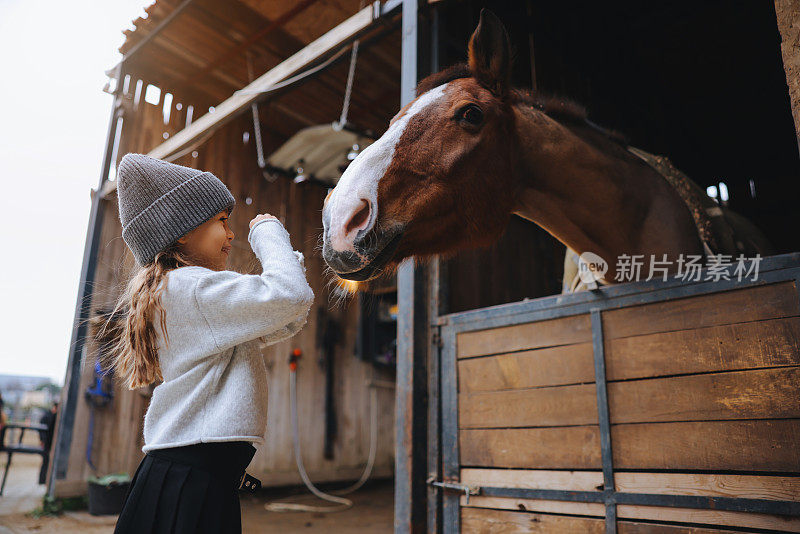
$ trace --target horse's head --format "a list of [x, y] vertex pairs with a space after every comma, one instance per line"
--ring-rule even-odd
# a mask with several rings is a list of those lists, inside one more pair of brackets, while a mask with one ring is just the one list
[[469, 42], [469, 62], [426, 78], [418, 86], [416, 99], [398, 112], [381, 138], [367, 148], [349, 165], [337, 185], [326, 198], [323, 210], [323, 255], [326, 262], [341, 278], [366, 281], [411, 255], [429, 255], [492, 242], [505, 229], [515, 196], [512, 178], [512, 156], [515, 150], [512, 132], [514, 119], [509, 101], [510, 47], [506, 30], [494, 14], [483, 9], [479, 24]]

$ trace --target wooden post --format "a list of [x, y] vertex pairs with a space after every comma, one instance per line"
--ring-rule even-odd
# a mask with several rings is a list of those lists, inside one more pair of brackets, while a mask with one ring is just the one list
[[[395, 485], [395, 506], [394, 533], [421, 533], [427, 531], [428, 515], [428, 502], [427, 481], [429, 469], [428, 455], [428, 364], [431, 345], [430, 309], [430, 266], [416, 265], [413, 257], [400, 264], [397, 276], [398, 290], [397, 377], [395, 419], [396, 430]], [[402, 15], [401, 107], [415, 99], [415, 90], [418, 80], [427, 73], [431, 61], [436, 55], [434, 42], [433, 53], [427, 44], [435, 23], [429, 28], [427, 22], [419, 17], [417, 0], [403, 0]]]
[[[427, 466], [426, 481], [432, 478], [438, 480], [442, 480], [441, 443], [441, 402], [440, 398], [441, 382], [440, 350], [441, 346], [440, 328], [437, 323], [438, 317], [447, 312], [447, 270], [446, 262], [437, 257], [428, 262], [427, 291], [427, 345], [428, 349], [427, 366], [427, 428], [426, 432], [427, 446], [426, 460]], [[439, 5], [431, 5], [429, 9], [427, 33], [429, 37], [427, 62], [431, 72], [437, 72], [440, 68], [439, 46], [440, 38], [440, 28]], [[441, 520], [442, 498], [439, 488], [428, 484], [426, 509], [427, 517], [427, 533], [434, 534], [441, 532]]]
[[[426, 324], [426, 309], [422, 304], [425, 300], [422, 268], [415, 266], [414, 259], [410, 258], [401, 264], [397, 274], [398, 296], [397, 349], [395, 422], [395, 492], [394, 533], [401, 534], [420, 532], [425, 516], [420, 514], [420, 499], [415, 487], [415, 481], [425, 474], [420, 469], [418, 458], [421, 448], [414, 443], [421, 437], [426, 444], [426, 432], [419, 424], [424, 412], [420, 402], [422, 382], [418, 376], [425, 356], [419, 333], [419, 327]], [[413, 100], [417, 78], [418, 11], [417, 0], [403, 0], [402, 7], [401, 76], [401, 107]]]
[[781, 49], [783, 61], [789, 92], [790, 100], [798, 143], [798, 147], [800, 151], [800, 0], [775, 0], [775, 8], [778, 26], [781, 36]]
[[81, 271], [65, 380], [54, 437], [53, 459], [49, 474], [48, 493], [52, 498], [55, 491], [55, 481], [66, 476], [76, 409], [80, 398], [79, 390], [87, 327], [90, 310], [104, 209], [107, 202], [100, 194], [108, 177], [112, 161], [118, 118], [122, 111], [122, 99], [124, 74], [122, 61], [116, 68], [116, 85], [113, 97], [101, 174], [97, 189], [92, 192], [92, 200]]

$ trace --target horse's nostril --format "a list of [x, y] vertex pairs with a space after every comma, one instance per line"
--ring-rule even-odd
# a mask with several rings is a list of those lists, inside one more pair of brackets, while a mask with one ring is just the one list
[[352, 231], [360, 229], [367, 224], [370, 213], [370, 206], [368, 201], [362, 199], [363, 206], [351, 217], [345, 228], [345, 235], [349, 235]]

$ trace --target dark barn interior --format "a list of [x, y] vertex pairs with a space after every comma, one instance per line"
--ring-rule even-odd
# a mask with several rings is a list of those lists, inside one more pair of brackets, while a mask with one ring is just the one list
[[[778, 254], [800, 250], [800, 236], [784, 229], [798, 227], [800, 211], [793, 205], [800, 192], [800, 161], [780, 51], [780, 40], [773, 3], [756, 1], [684, 3], [666, 2], [565, 3], [526, 1], [441, 3], [439, 63], [443, 67], [464, 60], [466, 45], [483, 6], [492, 9], [507, 26], [515, 52], [513, 84], [572, 99], [586, 107], [590, 121], [622, 133], [633, 146], [667, 157], [704, 189], [714, 185], [721, 195], [720, 181], [727, 187], [728, 206], [756, 223], [772, 242]], [[534, 225], [515, 216], [502, 240], [490, 250], [462, 253], [448, 263], [450, 282], [450, 313], [560, 292], [564, 247]]]

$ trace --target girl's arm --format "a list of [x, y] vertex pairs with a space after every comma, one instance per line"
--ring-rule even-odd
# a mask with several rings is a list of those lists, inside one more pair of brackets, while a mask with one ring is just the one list
[[[284, 328], [262, 337], [263, 342], [268, 346], [272, 345], [292, 337], [300, 331], [307, 322], [307, 316], [303, 316], [284, 327]], [[303, 254], [295, 250], [294, 253], [298, 258], [305, 274], [305, 271], [304, 259]]]
[[302, 327], [314, 297], [313, 293], [305, 278], [304, 267], [292, 248], [287, 232], [277, 219], [264, 219], [254, 224], [247, 238], [264, 271], [259, 275], [249, 275], [228, 271], [209, 271], [198, 277], [195, 289], [195, 298], [199, 309], [206, 321], [218, 350], [223, 351], [238, 344], [263, 336], [269, 339], [276, 337], [286, 338], [281, 334], [296, 333]]

